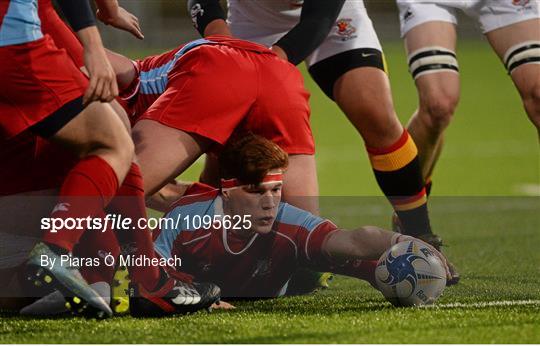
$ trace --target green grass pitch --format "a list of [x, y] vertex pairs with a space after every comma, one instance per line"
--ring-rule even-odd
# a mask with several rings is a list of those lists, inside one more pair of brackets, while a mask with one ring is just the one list
[[[447, 134], [447, 146], [436, 169], [431, 210], [435, 231], [441, 234], [449, 245], [445, 251], [461, 271], [463, 278], [458, 286], [448, 288], [434, 308], [394, 308], [368, 285], [349, 278], [337, 277], [329, 289], [310, 296], [238, 303], [235, 312], [218, 311], [165, 319], [135, 319], [124, 316], [102, 321], [74, 319], [27, 319], [5, 314], [0, 315], [0, 343], [303, 343], [540, 343], [540, 252], [540, 199], [537, 191], [540, 181], [539, 147], [534, 128], [527, 119], [518, 96], [502, 66], [485, 42], [462, 42], [458, 50], [462, 74], [462, 98], [454, 120]], [[308, 76], [305, 81], [312, 92], [313, 126], [317, 143], [322, 212], [347, 228], [365, 224], [389, 226], [390, 208], [381, 196], [371, 172], [361, 140], [338, 109], [318, 91]], [[388, 43], [386, 49], [396, 108], [404, 123], [414, 110], [417, 101], [413, 83], [406, 69], [404, 53], [400, 43]], [[181, 178], [194, 180], [200, 167], [199, 163]]]

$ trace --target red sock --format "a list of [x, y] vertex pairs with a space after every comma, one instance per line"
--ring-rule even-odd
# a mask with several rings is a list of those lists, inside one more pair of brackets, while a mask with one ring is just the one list
[[[133, 163], [116, 197], [112, 200], [107, 209], [111, 213], [119, 214], [126, 218], [131, 218], [133, 226], [138, 227], [138, 220], [147, 218], [142, 176], [138, 165]], [[156, 258], [151, 233], [148, 228], [121, 230], [116, 230], [116, 234], [121, 245], [129, 249], [137, 249], [133, 252], [126, 255], [145, 256], [150, 259]], [[156, 287], [160, 276], [159, 267], [155, 266], [130, 266], [128, 269], [132, 280], [143, 285], [146, 289], [151, 291]]]
[[[91, 230], [83, 234], [80, 241], [73, 250], [74, 256], [81, 258], [91, 258], [93, 263], [83, 263], [80, 270], [82, 275], [89, 284], [100, 282], [112, 283], [118, 262], [118, 257], [120, 253], [120, 249], [115, 235], [110, 227], [103, 232], [100, 230]], [[105, 218], [105, 214], [103, 213], [97, 217]]]
[[95, 217], [103, 212], [104, 207], [108, 204], [118, 189], [118, 180], [116, 174], [110, 165], [104, 160], [98, 156], [92, 155], [80, 160], [68, 174], [60, 190], [59, 200], [51, 214], [51, 219], [60, 219], [65, 223], [64, 227], [58, 229], [56, 233], [48, 229], [42, 240], [46, 242], [67, 250], [71, 251], [82, 235], [86, 228], [80, 229], [68, 229], [75, 225], [71, 221], [81, 220], [90, 217]]

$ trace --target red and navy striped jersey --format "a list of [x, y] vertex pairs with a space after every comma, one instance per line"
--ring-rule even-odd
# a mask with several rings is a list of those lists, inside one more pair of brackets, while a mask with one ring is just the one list
[[182, 220], [177, 228], [164, 228], [155, 235], [154, 245], [158, 254], [165, 258], [179, 257], [182, 261], [182, 266], [174, 269], [193, 276], [195, 281], [213, 282], [221, 288], [223, 297], [275, 297], [280, 295], [294, 271], [300, 266], [316, 269], [328, 268], [331, 264], [322, 250], [322, 245], [328, 234], [338, 229], [333, 223], [285, 203], [280, 203], [278, 213], [271, 232], [267, 234], [256, 234], [246, 239], [222, 228], [195, 229], [182, 218], [189, 216], [192, 221], [194, 216], [207, 216], [222, 215], [222, 201], [219, 190], [200, 184], [194, 184], [197, 191], [191, 190], [190, 195], [181, 198], [165, 217]]

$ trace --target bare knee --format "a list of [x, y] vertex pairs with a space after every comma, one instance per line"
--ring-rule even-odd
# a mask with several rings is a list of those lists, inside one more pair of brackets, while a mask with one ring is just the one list
[[120, 167], [129, 167], [135, 156], [135, 148], [129, 132], [124, 125], [120, 116], [110, 108], [105, 107], [100, 111], [110, 113], [111, 121], [108, 125], [110, 127], [103, 131], [94, 131], [93, 135], [84, 143], [81, 144], [79, 155], [82, 157], [90, 155], [99, 155], [112, 160]]
[[113, 109], [118, 116], [124, 126], [128, 132], [130, 135], [131, 133], [131, 126], [129, 118], [126, 111], [124, 109], [116, 100], [113, 100], [110, 104]]
[[458, 103], [459, 97], [450, 93], [437, 93], [422, 101], [419, 110], [419, 114], [424, 117], [425, 124], [434, 132], [440, 133], [449, 125]]
[[110, 146], [114, 151], [119, 160], [124, 164], [129, 166], [134, 159], [135, 155], [135, 147], [130, 135], [126, 130], [123, 129], [118, 131], [118, 132], [111, 141]]

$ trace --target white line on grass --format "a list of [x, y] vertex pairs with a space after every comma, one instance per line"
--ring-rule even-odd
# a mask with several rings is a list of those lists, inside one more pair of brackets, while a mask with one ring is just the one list
[[531, 196], [540, 196], [540, 184], [520, 184], [515, 186], [515, 190], [519, 193], [526, 194], [524, 195]]
[[507, 300], [505, 301], [493, 301], [470, 303], [459, 303], [461, 302], [442, 304], [437, 304], [430, 306], [425, 306], [431, 308], [483, 308], [488, 307], [511, 306], [540, 306], [540, 300]]

